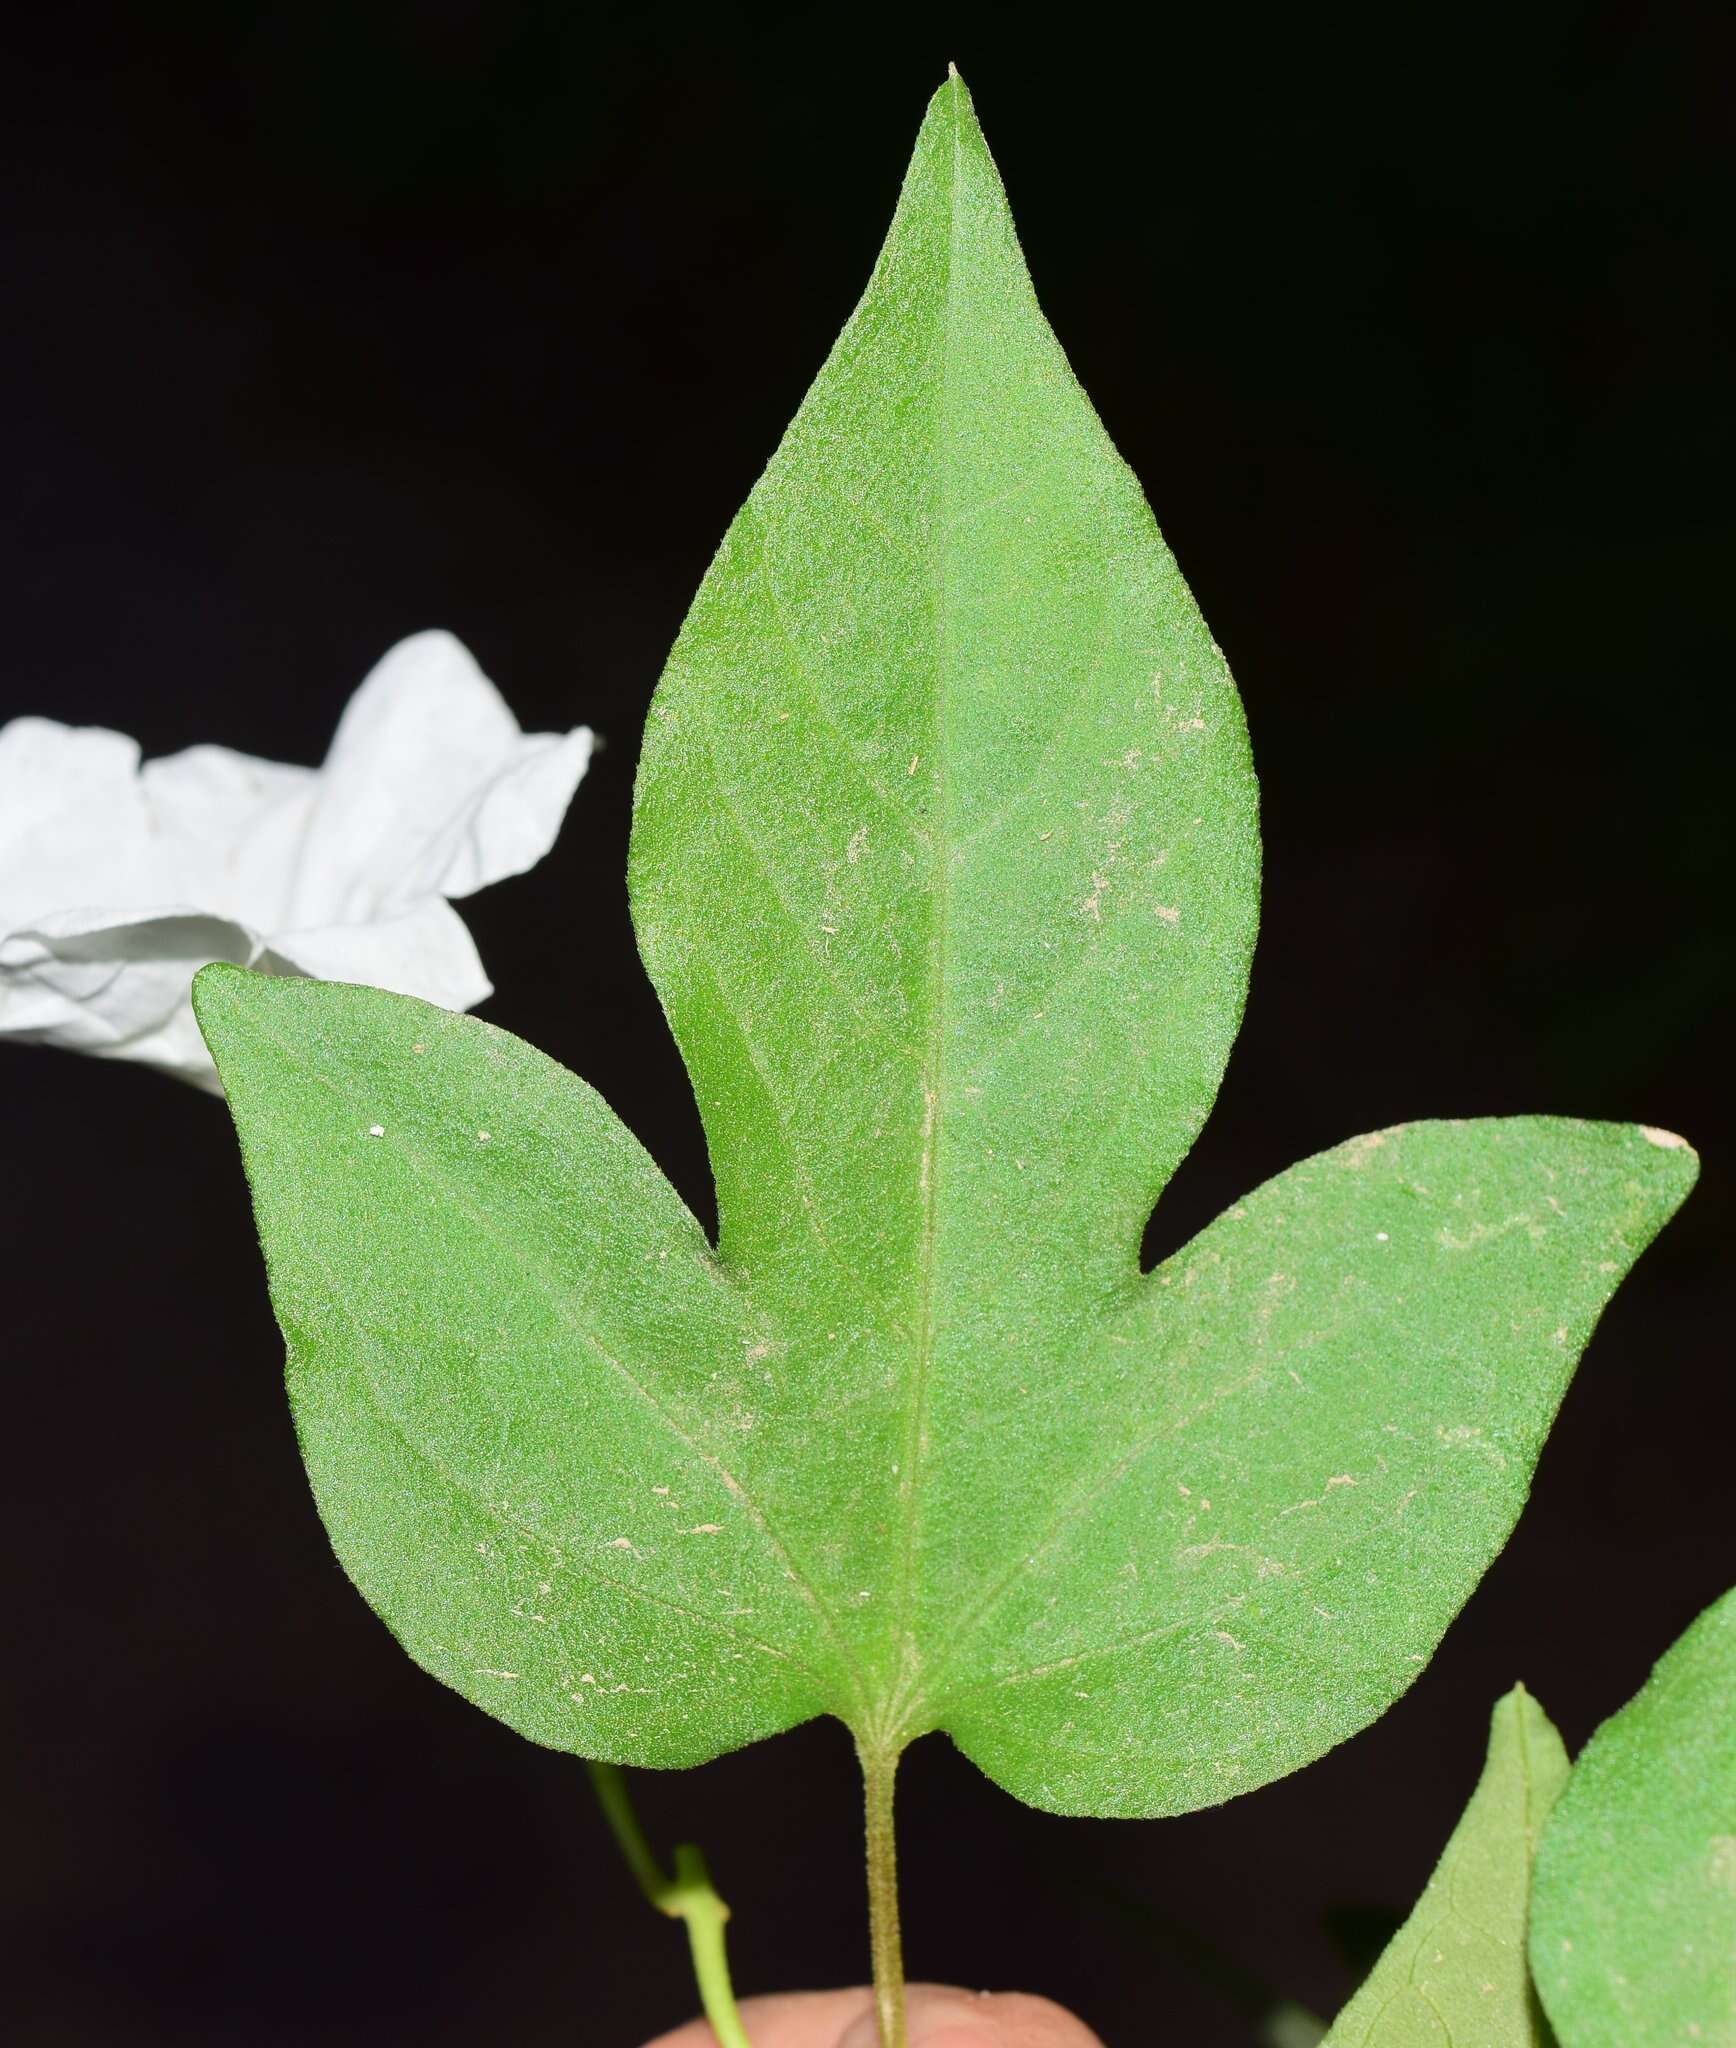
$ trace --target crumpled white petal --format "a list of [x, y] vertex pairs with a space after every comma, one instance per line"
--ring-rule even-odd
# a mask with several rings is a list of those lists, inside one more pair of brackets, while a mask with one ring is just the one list
[[469, 1009], [493, 992], [470, 934], [457, 912], [440, 896], [421, 898], [407, 909], [364, 924], [322, 926], [280, 936], [271, 943], [269, 959], [254, 963], [270, 969], [327, 980], [357, 982], [421, 996], [451, 1010]]
[[379, 986], [465, 1010], [492, 992], [469, 932], [447, 900], [527, 869], [547, 852], [591, 756], [591, 732], [526, 735], [464, 646], [447, 632], [423, 632], [392, 648], [349, 701], [321, 770], [269, 762], [211, 745], [141, 764], [137, 743], [117, 733], [25, 717], [0, 728], [0, 1035], [147, 1063], [214, 1090], [218, 1083], [187, 1000], [192, 974], [211, 960]]

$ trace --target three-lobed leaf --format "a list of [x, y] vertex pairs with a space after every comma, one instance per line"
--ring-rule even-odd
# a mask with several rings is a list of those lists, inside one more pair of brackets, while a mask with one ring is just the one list
[[1531, 1984], [1525, 1953], [1529, 1895], [1539, 1835], [1570, 1773], [1567, 1755], [1556, 1729], [1523, 1687], [1517, 1687], [1494, 1708], [1483, 1775], [1416, 1906], [1325, 2038], [1329, 2048], [1553, 2048]]
[[314, 1488], [344, 1564], [419, 1662], [536, 1739], [619, 1762], [687, 1763], [827, 1710], [880, 1753], [941, 1727], [1009, 1790], [1055, 1810], [1147, 1814], [1200, 1806], [1298, 1766], [1371, 1719], [1414, 1677], [1519, 1513], [1543, 1434], [1604, 1300], [1692, 1182], [1693, 1154], [1667, 1134], [1548, 1118], [1413, 1125], [1359, 1139], [1279, 1175], [1150, 1276], [1136, 1258], [1146, 1215], [1207, 1114], [1239, 1015], [1256, 912], [1255, 794], [1234, 686], [1147, 511], [1041, 318], [970, 102], [955, 78], [935, 97], [870, 288], [708, 574], [653, 704], [636, 797], [630, 882], [638, 938], [692, 1076], [710, 1147], [722, 1222], [716, 1253], [622, 1125], [584, 1085], [498, 1031], [374, 993], [208, 972], [197, 1002], [241, 1131]]
[[1705, 1611], [1662, 1657], [1640, 1693], [1592, 1734], [1544, 1834], [1534, 1886], [1530, 1949], [1536, 1981], [1562, 2048], [1736, 2048], [1736, 1590]]

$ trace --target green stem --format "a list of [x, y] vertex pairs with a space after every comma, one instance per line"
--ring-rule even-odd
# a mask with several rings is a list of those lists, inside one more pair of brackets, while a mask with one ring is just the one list
[[712, 1885], [701, 1851], [687, 1843], [674, 1850], [674, 1877], [668, 1876], [658, 1862], [638, 1822], [621, 1769], [614, 1765], [590, 1763], [588, 1769], [607, 1823], [636, 1882], [651, 1905], [667, 1916], [685, 1921], [702, 2008], [722, 2048], [751, 2048], [733, 1996], [723, 1930], [730, 1911]]
[[639, 1824], [620, 1766], [593, 1762], [587, 1765], [605, 1820], [635, 1880], [649, 1903], [662, 1912], [670, 1885]]
[[750, 2048], [733, 1996], [723, 1930], [730, 1911], [713, 1888], [700, 1850], [687, 1843], [674, 1849], [675, 1881], [671, 1897], [680, 1902], [664, 1908], [686, 1920], [694, 1971], [705, 2015], [723, 2048]]
[[898, 1750], [859, 1748], [865, 1788], [867, 1869], [872, 1967], [880, 2048], [907, 2048], [906, 2017], [897, 1887], [893, 1797]]

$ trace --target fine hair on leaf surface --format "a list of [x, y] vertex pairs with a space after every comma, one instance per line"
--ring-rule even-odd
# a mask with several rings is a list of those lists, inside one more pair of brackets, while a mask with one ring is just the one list
[[1692, 1184], [1693, 1153], [1669, 1133], [1546, 1116], [1412, 1124], [1357, 1137], [1268, 1181], [1148, 1276], [1137, 1255], [1150, 1210], [1206, 1120], [1239, 1021], [1258, 911], [1256, 789], [1235, 685], [1149, 512], [1041, 315], [971, 101], [955, 76], [934, 96], [869, 288], [706, 574], [652, 703], [636, 792], [629, 879], [635, 930], [703, 1114], [721, 1220], [714, 1248], [610, 1105], [508, 1033], [377, 992], [208, 970], [196, 995], [245, 1151], [308, 1469], [338, 1556], [420, 1664], [534, 1740], [614, 1763], [687, 1765], [828, 1712], [886, 1769], [909, 1739], [941, 1729], [1007, 1790], [1054, 1812], [1155, 1816], [1210, 1804], [1303, 1765], [1375, 1717], [1412, 1681], [1514, 1523], [1549, 1423], [1604, 1302]]

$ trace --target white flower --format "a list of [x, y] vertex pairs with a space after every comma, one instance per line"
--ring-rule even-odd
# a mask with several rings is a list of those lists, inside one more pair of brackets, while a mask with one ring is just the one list
[[275, 972], [363, 982], [466, 1010], [492, 992], [468, 930], [447, 901], [529, 868], [548, 851], [592, 751], [591, 732], [526, 735], [461, 642], [440, 631], [405, 639], [377, 664], [346, 707], [322, 769], [285, 765], [206, 745], [142, 764], [138, 743], [117, 733], [22, 717], [0, 729], [0, 1035], [154, 1065], [214, 1091], [219, 1086], [187, 999], [193, 973], [215, 959]]

